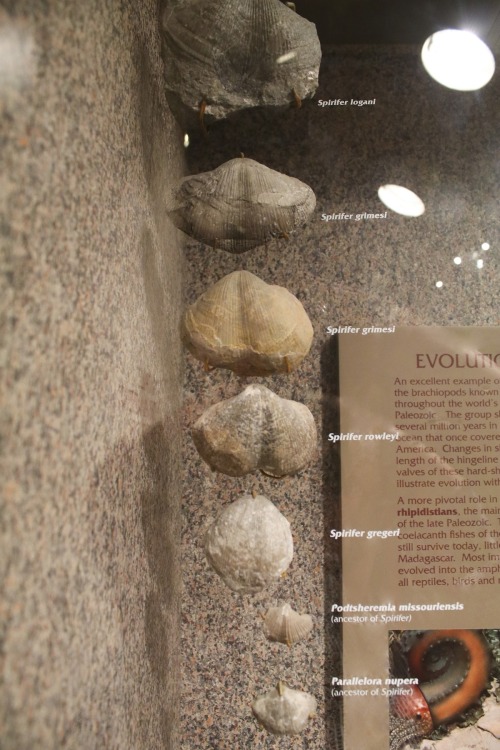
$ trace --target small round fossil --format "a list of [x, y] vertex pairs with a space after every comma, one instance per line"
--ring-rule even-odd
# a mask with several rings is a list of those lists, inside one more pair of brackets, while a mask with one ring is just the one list
[[251, 385], [238, 395], [209, 407], [196, 422], [192, 429], [193, 439], [199, 453], [212, 469], [233, 476], [242, 476], [257, 469], [271, 476], [280, 477], [298, 472], [311, 461], [316, 451], [317, 441], [315, 422], [310, 410], [304, 404], [279, 397], [263, 385]]
[[310, 614], [300, 614], [293, 609], [289, 604], [286, 603], [277, 607], [273, 607], [269, 609], [265, 617], [264, 626], [268, 636], [272, 640], [280, 642], [290, 646], [306, 637], [311, 631], [313, 627], [313, 622]]
[[314, 697], [309, 693], [287, 687], [285, 683], [280, 681], [277, 686], [265, 694], [258, 696], [254, 701], [252, 705], [253, 712], [261, 724], [269, 731], [278, 735], [291, 735], [299, 733], [305, 729], [309, 719], [315, 714], [317, 705]]
[[191, 353], [208, 367], [220, 367], [229, 369], [240, 375], [267, 375], [275, 373], [288, 373], [297, 367], [310, 350], [313, 337], [312, 325], [300, 301], [284, 287], [268, 284], [248, 271], [236, 271], [224, 277], [202, 294], [187, 310], [183, 320], [183, 341]]
[[289, 523], [272, 502], [262, 495], [244, 495], [224, 509], [207, 531], [205, 549], [208, 561], [229, 588], [240, 593], [256, 593], [276, 582], [289, 566], [293, 556], [293, 542]]
[[251, 159], [242, 157], [233, 159], [210, 171], [183, 178], [173, 190], [169, 215], [175, 225], [188, 235], [209, 245], [237, 254], [263, 244], [275, 237], [286, 237], [296, 229], [304, 225], [314, 210], [316, 203], [314, 192], [309, 186], [297, 179], [271, 169]]

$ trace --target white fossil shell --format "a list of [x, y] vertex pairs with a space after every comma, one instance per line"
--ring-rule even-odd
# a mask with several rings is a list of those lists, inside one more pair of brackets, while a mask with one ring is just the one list
[[242, 476], [257, 469], [269, 475], [279, 477], [298, 472], [311, 461], [316, 451], [317, 439], [314, 418], [307, 406], [298, 402], [279, 397], [263, 385], [251, 385], [238, 395], [209, 407], [192, 427], [193, 440], [201, 456], [213, 469], [231, 476]]
[[275, 583], [289, 566], [293, 556], [293, 542], [289, 523], [272, 502], [263, 496], [244, 495], [224, 509], [208, 530], [205, 547], [207, 560], [231, 590], [241, 593], [255, 593]]
[[277, 687], [265, 694], [259, 696], [254, 700], [252, 707], [254, 714], [267, 730], [277, 735], [291, 735], [296, 734], [304, 730], [310, 718], [314, 715], [317, 706], [315, 698], [309, 693], [287, 687], [283, 682], [279, 682]]
[[311, 631], [313, 627], [313, 622], [310, 614], [298, 614], [290, 605], [286, 603], [280, 606], [270, 608], [265, 617], [264, 624], [268, 637], [272, 640], [287, 644], [289, 646], [306, 637]]
[[301, 99], [311, 97], [317, 89], [321, 50], [315, 26], [288, 8], [278, 0], [178, 0], [174, 3], [169, 3], [163, 17], [163, 33], [165, 80], [170, 103], [175, 114], [183, 122], [194, 125], [197, 120], [201, 101], [206, 103], [205, 116], [212, 120], [221, 119], [238, 110], [258, 106], [282, 106], [295, 102], [295, 95]]
[[239, 375], [267, 375], [279, 372], [289, 372], [297, 367], [309, 351], [313, 337], [312, 325], [300, 301], [284, 287], [267, 284], [249, 271], [236, 271], [223, 278], [211, 287], [187, 310], [183, 320], [183, 340], [190, 352], [207, 365], [231, 369]]
[[207, 244], [235, 253], [240, 253], [262, 244], [275, 237], [285, 236], [304, 225], [314, 210], [316, 203], [314, 192], [309, 186], [299, 180], [276, 171], [249, 158], [235, 158], [210, 171], [183, 178], [174, 189], [170, 200], [169, 215], [175, 225], [188, 235]]

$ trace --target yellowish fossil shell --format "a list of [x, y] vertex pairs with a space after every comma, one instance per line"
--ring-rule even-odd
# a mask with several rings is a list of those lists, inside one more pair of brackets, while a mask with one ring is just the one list
[[314, 210], [316, 201], [313, 190], [303, 182], [271, 169], [251, 159], [242, 157], [230, 160], [212, 171], [186, 177], [174, 188], [169, 215], [176, 226], [190, 236], [205, 243], [233, 253], [240, 253], [262, 244], [275, 237], [287, 236], [297, 228], [304, 225]]
[[313, 95], [317, 87], [321, 50], [315, 26], [291, 10], [278, 0], [177, 0], [168, 4], [163, 16], [163, 39], [166, 88], [172, 108], [178, 118], [187, 125], [194, 125], [203, 101], [205, 117], [210, 120], [219, 120], [238, 110], [258, 106], [283, 106]]
[[183, 340], [190, 352], [207, 366], [228, 368], [240, 375], [267, 375], [280, 372], [289, 372], [297, 367], [309, 351], [313, 336], [312, 325], [302, 305], [296, 297], [283, 287], [268, 284], [247, 271], [236, 271], [223, 278], [201, 295], [195, 303], [188, 308], [183, 321]]
[[270, 608], [265, 617], [264, 624], [268, 637], [272, 640], [280, 642], [290, 646], [304, 638], [310, 633], [313, 627], [313, 622], [310, 614], [300, 614], [293, 609], [288, 603], [279, 606]]
[[232, 590], [241, 593], [255, 593], [275, 583], [289, 566], [293, 556], [293, 542], [289, 523], [272, 502], [262, 495], [244, 495], [224, 509], [208, 530], [205, 545], [206, 556], [210, 564]]
[[269, 731], [278, 735], [291, 735], [299, 733], [305, 729], [309, 719], [313, 717], [316, 711], [317, 704], [315, 698], [310, 694], [306, 692], [289, 688], [284, 682], [280, 681], [277, 686], [267, 693], [259, 696], [255, 699], [252, 705], [253, 712], [261, 724]]
[[279, 477], [298, 472], [310, 462], [315, 454], [317, 437], [314, 419], [309, 409], [304, 404], [279, 397], [264, 385], [250, 385], [237, 396], [218, 403], [207, 409], [192, 427], [193, 439], [199, 453], [212, 469], [233, 476], [242, 476], [257, 469], [268, 475]]

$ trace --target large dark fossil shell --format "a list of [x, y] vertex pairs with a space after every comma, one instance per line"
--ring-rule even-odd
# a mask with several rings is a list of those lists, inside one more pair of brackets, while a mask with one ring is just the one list
[[166, 85], [175, 114], [187, 124], [193, 123], [202, 102], [206, 103], [205, 116], [210, 119], [221, 119], [238, 110], [258, 106], [282, 106], [294, 101], [295, 97], [302, 99], [312, 96], [317, 88], [321, 49], [315, 26], [278, 0], [180, 0], [167, 8], [163, 17], [163, 33]]
[[275, 171], [249, 158], [235, 158], [210, 171], [183, 178], [174, 189], [169, 214], [174, 224], [188, 235], [207, 244], [235, 253], [241, 253], [266, 242], [274, 237], [285, 236], [306, 223], [315, 208], [316, 200], [313, 190], [300, 180]]

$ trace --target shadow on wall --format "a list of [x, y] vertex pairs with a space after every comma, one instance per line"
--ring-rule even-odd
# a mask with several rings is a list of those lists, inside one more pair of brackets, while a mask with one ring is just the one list
[[326, 746], [334, 750], [343, 750], [343, 732], [342, 701], [331, 697], [331, 680], [334, 675], [342, 675], [342, 641], [341, 626], [331, 623], [331, 604], [342, 602], [342, 564], [340, 543], [330, 540], [330, 529], [342, 529], [341, 504], [341, 481], [340, 448], [339, 443], [332, 444], [328, 442], [328, 432], [340, 432], [339, 386], [339, 355], [337, 338], [331, 338], [323, 345], [321, 353], [321, 376], [323, 439], [322, 443], [323, 473], [324, 570], [325, 634], [325, 673], [324, 677], [326, 714], [325, 728], [326, 738]]
[[[141, 495], [141, 518], [148, 564], [153, 584], [146, 597], [145, 608], [145, 636], [147, 653], [152, 673], [156, 680], [161, 694], [166, 696], [175, 694], [180, 672], [180, 638], [179, 634], [180, 598], [179, 563], [177, 551], [179, 532], [175, 515], [175, 504], [170, 501], [169, 495], [172, 487], [176, 486], [178, 471], [176, 476], [177, 457], [172, 455], [170, 436], [172, 426], [163, 421], [154, 425], [143, 434], [143, 446], [149, 471], [149, 490]], [[160, 730], [165, 749], [175, 747], [173, 735], [179, 722], [178, 711], [173, 701], [165, 701], [164, 712], [160, 721]]]
[[180, 434], [180, 421], [182, 370], [182, 355], [179, 332], [182, 297], [183, 257], [178, 245], [180, 235], [168, 220], [165, 203], [170, 183], [184, 172], [179, 126], [166, 121], [167, 108], [162, 86], [162, 66], [155, 68], [147, 48], [140, 48], [136, 63], [138, 73], [137, 106], [143, 167], [153, 222], [143, 224], [139, 248], [146, 306], [156, 359], [154, 376], [144, 371], [141, 378], [140, 409], [142, 424], [142, 445], [148, 474], [141, 497], [141, 518], [145, 548], [152, 584], [145, 601], [145, 641], [148, 660], [164, 705], [159, 728], [165, 750], [172, 750], [178, 746], [179, 702], [173, 698], [179, 694], [180, 656], [180, 604], [181, 590], [179, 544], [180, 536], [179, 507], [181, 491], [180, 451], [173, 436]]

